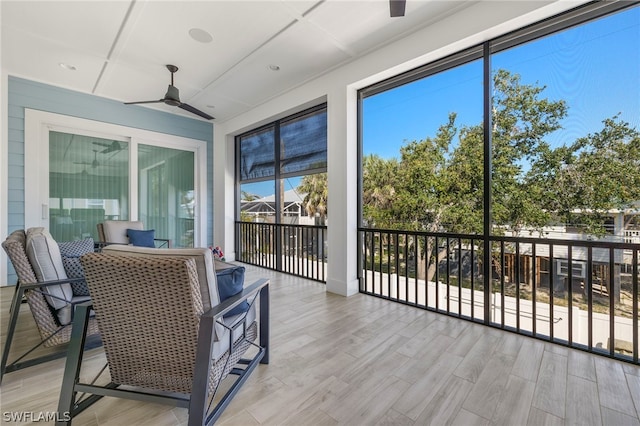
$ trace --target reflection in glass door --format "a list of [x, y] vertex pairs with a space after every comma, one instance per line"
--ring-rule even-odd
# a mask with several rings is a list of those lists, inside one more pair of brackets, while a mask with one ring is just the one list
[[195, 158], [195, 152], [141, 144], [138, 147], [138, 179], [139, 203], [138, 208], [139, 218], [145, 225], [145, 229], [154, 229], [156, 238], [170, 239], [172, 247], [194, 247], [194, 224], [196, 207], [194, 162]]
[[56, 241], [71, 241], [89, 237], [98, 240], [96, 225], [106, 219], [127, 220], [129, 207], [129, 157], [128, 153], [129, 143], [125, 141], [49, 131], [49, 230]]

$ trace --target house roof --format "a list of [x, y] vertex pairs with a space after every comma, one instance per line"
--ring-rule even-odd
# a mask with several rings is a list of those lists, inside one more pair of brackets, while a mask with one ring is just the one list
[[[265, 212], [270, 213], [275, 211], [275, 194], [273, 194], [262, 198], [251, 201], [243, 201], [241, 210], [246, 212], [259, 213], [263, 213]], [[301, 193], [293, 189], [284, 192], [284, 207], [285, 211], [289, 207], [295, 204], [302, 204], [307, 193]]]
[[[296, 189], [292, 189], [284, 192], [284, 200], [285, 204], [293, 203], [298, 202], [303, 202], [303, 201], [307, 193], [302, 193], [295, 190]], [[252, 201], [254, 202], [271, 203], [275, 203], [275, 194], [274, 194]]]

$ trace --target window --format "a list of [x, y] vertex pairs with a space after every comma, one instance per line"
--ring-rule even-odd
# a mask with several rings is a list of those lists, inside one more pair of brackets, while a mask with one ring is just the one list
[[138, 174], [139, 196], [138, 204], [139, 218], [145, 224], [146, 228], [155, 230], [155, 234], [160, 238], [167, 238], [172, 240], [172, 246], [179, 247], [194, 247], [194, 228], [196, 200], [194, 196], [195, 174], [194, 167], [195, 161], [194, 152], [171, 148], [141, 144], [138, 147]]
[[[360, 134], [360, 291], [484, 321], [557, 341], [592, 346], [615, 339], [639, 341], [630, 326], [637, 304], [637, 278], [621, 272], [633, 270], [638, 256], [636, 248], [616, 246], [636, 238], [640, 192], [640, 2], [593, 2], [366, 88], [359, 91]], [[587, 338], [583, 333], [575, 333], [566, 317], [577, 309], [600, 315], [597, 331]], [[458, 255], [461, 249], [471, 250], [468, 260]]]
[[481, 233], [483, 226], [483, 120], [482, 97], [483, 85], [481, 51], [476, 49], [469, 54], [448, 58], [413, 75], [417, 80], [405, 82], [406, 77], [399, 77], [400, 86], [380, 92], [375, 87], [361, 92], [362, 128], [362, 222], [369, 227], [448, 232]]
[[[573, 278], [585, 278], [586, 263], [585, 262], [573, 261], [571, 269]], [[557, 260], [557, 270], [559, 275], [564, 276], [568, 276], [569, 268], [568, 261], [564, 260]]]
[[[611, 212], [628, 207], [640, 200], [639, 173], [640, 151], [631, 142], [640, 136], [640, 99], [638, 88], [640, 84], [640, 7], [635, 7], [532, 39], [530, 31], [517, 32], [503, 42], [496, 42], [491, 60], [493, 83], [493, 173], [492, 214], [494, 224], [501, 225], [494, 232], [507, 231], [509, 235], [528, 235], [533, 231], [554, 225], [557, 229], [579, 221], [583, 232], [598, 237], [615, 234]], [[622, 241], [624, 226], [619, 226], [617, 237], [609, 240]]]
[[[579, 220], [583, 233], [622, 242], [629, 225], [613, 226], [612, 213], [635, 207], [640, 199], [640, 149], [635, 142], [640, 138], [640, 8], [636, 2], [600, 3], [577, 9], [536, 26], [528, 27], [374, 85], [360, 91], [361, 133], [361, 220], [364, 227], [371, 227], [480, 234], [488, 219], [491, 235], [536, 236], [574, 234]], [[491, 146], [491, 162], [484, 161], [483, 147]], [[490, 166], [491, 183], [483, 180]], [[491, 125], [491, 138], [482, 132]], [[488, 104], [490, 116], [482, 111]], [[619, 223], [632, 224], [627, 218]]]
[[107, 219], [127, 220], [129, 212], [125, 210], [128, 205], [129, 157], [128, 151], [129, 142], [125, 140], [108, 139], [56, 131], [49, 131], [49, 229], [53, 237], [58, 241], [68, 241], [89, 237], [98, 239], [96, 225]]
[[326, 215], [327, 122], [326, 105], [323, 104], [241, 135], [236, 138], [238, 166], [239, 196], [239, 217], [241, 221], [298, 224], [310, 224], [308, 212], [312, 212], [313, 222], [323, 222]]

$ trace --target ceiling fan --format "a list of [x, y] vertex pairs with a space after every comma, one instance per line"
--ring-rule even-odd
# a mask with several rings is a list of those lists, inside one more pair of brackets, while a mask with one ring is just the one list
[[105, 147], [105, 149], [99, 152], [102, 154], [105, 154], [113, 152], [120, 151], [124, 149], [118, 141], [114, 140], [111, 143], [105, 142], [94, 141], [93, 144], [100, 146]]
[[406, 0], [389, 0], [390, 12], [390, 16], [393, 17], [403, 17], [405, 14]]
[[173, 74], [178, 71], [178, 67], [170, 64], [165, 66], [171, 74], [171, 82], [166, 93], [162, 99], [147, 101], [125, 102], [126, 105], [133, 104], [162, 103], [172, 106], [176, 106], [187, 111], [197, 115], [208, 120], [214, 119], [215, 118], [206, 113], [199, 110], [194, 107], [180, 101], [178, 88], [174, 86], [174, 79]]
[[74, 164], [78, 164], [87, 166], [87, 165], [91, 166], [92, 169], [94, 169], [100, 166], [100, 162], [97, 160], [97, 156], [98, 150], [95, 149], [93, 150], [94, 154], [94, 158], [92, 162], [74, 162]]

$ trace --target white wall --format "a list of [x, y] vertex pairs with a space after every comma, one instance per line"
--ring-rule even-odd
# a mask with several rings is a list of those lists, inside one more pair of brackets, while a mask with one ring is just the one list
[[[8, 118], [7, 113], [8, 103], [7, 80], [7, 75], [0, 65], [0, 200], [6, 200], [8, 192], [8, 126], [6, 125]], [[6, 203], [0, 201], [0, 229], [6, 230], [8, 222], [7, 215], [7, 208]], [[4, 285], [4, 278], [7, 277], [7, 259], [3, 253], [0, 257], [0, 277], [3, 277], [0, 281], [0, 286]]]
[[327, 290], [345, 296], [358, 292], [357, 273], [357, 137], [357, 90], [392, 76], [438, 59], [582, 4], [587, 1], [521, 1], [481, 1], [437, 23], [357, 59], [314, 80], [265, 103], [240, 116], [216, 125], [214, 137], [214, 168], [218, 179], [221, 169], [225, 168], [224, 184], [214, 183], [215, 216], [214, 237], [228, 248], [234, 247], [233, 136], [326, 99], [328, 104], [328, 239], [329, 252]]

